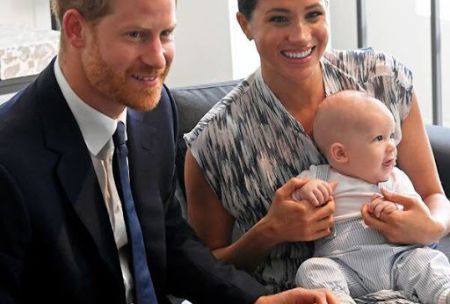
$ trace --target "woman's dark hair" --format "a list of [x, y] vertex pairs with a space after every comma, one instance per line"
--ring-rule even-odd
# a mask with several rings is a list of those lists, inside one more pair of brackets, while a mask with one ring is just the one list
[[[238, 0], [238, 9], [240, 13], [241, 13], [245, 16], [247, 20], [251, 20], [252, 15], [256, 6], [258, 2], [258, 0]], [[328, 0], [323, 0], [323, 1], [325, 4], [325, 6], [328, 6]]]
[[252, 16], [254, 10], [257, 4], [258, 0], [238, 0], [238, 8], [239, 12], [243, 14], [246, 18], [248, 20], [250, 20]]

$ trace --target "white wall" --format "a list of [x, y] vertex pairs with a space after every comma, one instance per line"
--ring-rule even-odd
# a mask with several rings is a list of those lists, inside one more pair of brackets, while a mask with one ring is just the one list
[[[425, 122], [432, 123], [431, 51], [430, 46], [431, 37], [430, 32], [430, 15], [418, 12], [419, 6], [430, 7], [430, 0], [377, 0], [375, 1], [366, 1], [367, 27], [367, 41], [369, 46], [377, 50], [383, 51], [393, 55], [413, 72], [413, 83], [415, 91], [419, 100], [420, 106]], [[356, 28], [356, 6], [354, 0], [335, 0], [331, 3], [331, 24], [334, 48], [348, 49], [357, 47]], [[442, 74], [444, 111], [444, 124], [450, 126], [450, 86], [446, 85], [450, 80], [450, 74], [446, 73], [450, 68], [450, 20], [443, 20], [441, 24], [442, 40]], [[442, 5], [449, 0], [441, 0], [441, 10], [449, 8]], [[447, 11], [443, 11], [444, 18]]]
[[[237, 7], [237, 0], [183, 0], [178, 2], [177, 14], [178, 22], [175, 37], [177, 51], [172, 69], [167, 81], [168, 85], [174, 87], [243, 78], [252, 72], [260, 63], [253, 43], [248, 41], [241, 31], [235, 18]], [[429, 0], [378, 0], [374, 1], [366, 1], [368, 24], [368, 45], [392, 54], [413, 70], [415, 89], [421, 103], [421, 108], [426, 122], [431, 122], [431, 97], [430, 27], [428, 15], [416, 11], [418, 3], [429, 7]], [[12, 24], [47, 29], [51, 27], [49, 0], [0, 0], [0, 24]], [[331, 47], [339, 49], [352, 49], [357, 47], [356, 24], [356, 0], [330, 0], [330, 9]], [[444, 19], [442, 23], [442, 42], [444, 118], [445, 124], [450, 125], [450, 87], [446, 84], [450, 82], [450, 55], [450, 14], [444, 12]], [[449, 10], [447, 0], [441, 0], [441, 9]]]
[[[450, 18], [442, 21], [442, 54], [441, 52], [442, 60], [442, 84], [443, 94], [442, 92], [443, 100], [443, 116], [444, 124], [450, 127], [450, 66]], [[450, 16], [450, 9], [448, 12]]]
[[249, 74], [258, 66], [259, 62], [253, 43], [249, 42], [238, 27], [235, 15], [237, 8], [236, 0], [216, 0], [212, 1], [198, 0], [184, 0], [178, 1], [177, 14], [177, 27], [175, 31], [176, 53], [172, 69], [167, 80], [167, 84], [172, 87], [228, 80], [241, 78]]
[[356, 11], [356, 0], [329, 0], [329, 16], [330, 20], [329, 22], [331, 34], [331, 47], [335, 49], [353, 49], [357, 48], [357, 34]]
[[238, 9], [237, 4], [237, 0], [229, 0], [230, 31], [231, 35], [232, 68], [232, 79], [238, 79], [243, 78], [247, 76], [253, 72], [260, 64], [260, 60], [253, 42], [249, 41], [243, 33], [237, 21], [235, 16]]
[[15, 25], [39, 29], [51, 29], [50, 6], [50, 0], [1, 0], [0, 7], [0, 24], [9, 25]]
[[[427, 122], [431, 122], [431, 108], [432, 104], [431, 85], [431, 76], [430, 21], [429, 17], [422, 16], [418, 15], [415, 9], [415, 1], [407, 0], [377, 0], [375, 4], [374, 1], [367, 1], [368, 35], [368, 44], [373, 47], [391, 54], [412, 70], [414, 79], [414, 87], [419, 100], [422, 112]], [[389, 7], [389, 9], [379, 9], [384, 7]]]

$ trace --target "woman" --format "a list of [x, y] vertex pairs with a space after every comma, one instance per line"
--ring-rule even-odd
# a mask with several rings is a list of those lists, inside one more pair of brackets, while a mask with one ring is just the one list
[[[369, 226], [382, 232], [388, 241], [395, 243], [413, 243], [428, 244], [441, 238], [450, 232], [450, 208], [441, 186], [420, 113], [416, 96], [413, 91], [411, 72], [392, 57], [370, 50], [331, 52], [325, 52], [328, 39], [328, 26], [326, 16], [326, 3], [322, 0], [239, 0], [238, 21], [247, 37], [254, 40], [260, 57], [261, 67], [244, 81], [210, 111], [185, 139], [190, 149], [186, 157], [185, 175], [189, 220], [196, 231], [218, 258], [234, 263], [238, 267], [252, 271], [256, 277], [275, 292], [293, 287], [295, 272], [300, 263], [312, 255], [311, 241], [327, 236], [333, 224], [334, 201], [315, 209], [311, 204], [293, 201], [291, 193], [305, 182], [293, 176], [312, 165], [326, 161], [313, 144], [311, 135], [312, 123], [318, 106], [327, 95], [346, 89], [365, 91], [386, 103], [396, 119], [396, 139], [398, 144], [398, 164], [410, 177], [417, 191], [423, 199], [401, 198], [405, 211], [376, 218], [369, 214], [366, 205], [362, 211], [364, 220]], [[232, 238], [234, 224], [240, 229], [242, 234], [237, 240]]]

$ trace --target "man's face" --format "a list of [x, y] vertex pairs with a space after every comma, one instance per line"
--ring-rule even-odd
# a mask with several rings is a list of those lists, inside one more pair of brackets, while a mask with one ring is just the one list
[[88, 89], [100, 106], [100, 111], [106, 108], [105, 112], [115, 108], [121, 109], [125, 106], [144, 111], [152, 110], [159, 101], [162, 86], [174, 56], [173, 30], [175, 26], [175, 5], [174, 0], [114, 0], [112, 13], [101, 18], [96, 25], [88, 24], [86, 46], [81, 55], [82, 68], [88, 81]]

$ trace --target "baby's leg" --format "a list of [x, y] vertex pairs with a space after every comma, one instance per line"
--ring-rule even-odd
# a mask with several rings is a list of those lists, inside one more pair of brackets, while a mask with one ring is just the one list
[[422, 303], [450, 304], [450, 263], [446, 256], [440, 251], [425, 247], [426, 248], [416, 248], [401, 255], [394, 265], [393, 271], [394, 281], [399, 289], [403, 290], [408, 296], [416, 295]]
[[315, 257], [309, 259], [302, 263], [297, 272], [295, 280], [296, 285], [305, 288], [326, 288], [332, 291], [341, 303], [350, 303], [354, 304], [356, 302], [351, 298], [346, 278], [339, 264], [331, 259], [319, 257]]

